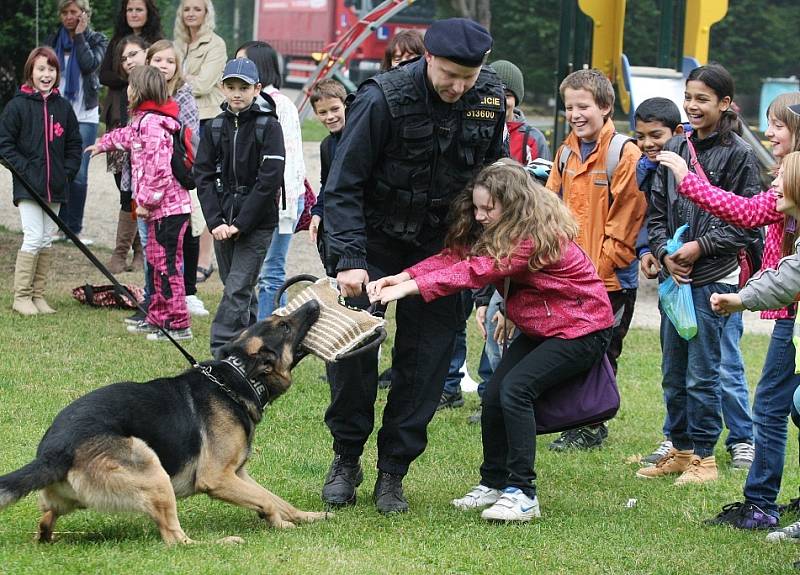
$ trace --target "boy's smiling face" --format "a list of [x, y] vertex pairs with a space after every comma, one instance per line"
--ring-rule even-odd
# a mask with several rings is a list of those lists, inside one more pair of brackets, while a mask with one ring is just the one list
[[314, 103], [313, 108], [318, 119], [323, 123], [330, 133], [336, 133], [342, 130], [345, 124], [345, 107], [344, 103], [340, 98], [330, 97], [323, 97]]
[[637, 118], [635, 129], [637, 144], [642, 152], [647, 156], [650, 161], [656, 162], [656, 155], [662, 150], [666, 143], [674, 134], [672, 130], [659, 121], [644, 121]]
[[564, 93], [565, 110], [567, 121], [580, 140], [587, 142], [596, 142], [607, 117], [611, 111], [611, 106], [600, 107], [596, 102], [592, 93], [585, 89], [565, 88]]
[[223, 81], [222, 86], [222, 91], [228, 104], [228, 108], [231, 112], [238, 113], [248, 108], [259, 93], [261, 88], [261, 84], [251, 85], [238, 78], [228, 78]]

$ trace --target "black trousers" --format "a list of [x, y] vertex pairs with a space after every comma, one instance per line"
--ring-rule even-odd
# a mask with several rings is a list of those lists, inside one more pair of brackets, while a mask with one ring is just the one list
[[537, 435], [534, 408], [537, 398], [550, 388], [576, 375], [589, 370], [605, 354], [611, 334], [611, 329], [605, 329], [574, 339], [561, 339], [557, 338], [537, 339], [520, 334], [508, 348], [484, 391], [481, 423], [482, 427], [483, 461], [481, 468], [481, 484], [498, 490], [510, 486], [521, 488], [532, 499], [535, 495], [535, 473], [534, 468]]
[[615, 375], [617, 372], [617, 361], [622, 352], [623, 346], [623, 341], [629, 329], [634, 311], [637, 293], [637, 289], [623, 289], [618, 291], [608, 292], [609, 299], [612, 306], [612, 310], [615, 316], [615, 322], [608, 349], [607, 354]]
[[[466, 325], [463, 310], [458, 294], [426, 303], [418, 296], [404, 298], [396, 303], [396, 332], [392, 365], [392, 383], [378, 436], [378, 468], [383, 472], [405, 475], [411, 462], [423, 452], [427, 443], [427, 426], [436, 411], [448, 370], [456, 333]], [[332, 433], [334, 452], [344, 455], [360, 456], [374, 426], [374, 405], [377, 392], [378, 361], [377, 352], [327, 365], [327, 372], [331, 387], [331, 402], [325, 414], [325, 421]], [[420, 246], [411, 246], [391, 239], [377, 232], [371, 232], [368, 241], [368, 269], [370, 280], [397, 273], [441, 249], [441, 240]], [[368, 301], [363, 296], [348, 303], [366, 307]]]

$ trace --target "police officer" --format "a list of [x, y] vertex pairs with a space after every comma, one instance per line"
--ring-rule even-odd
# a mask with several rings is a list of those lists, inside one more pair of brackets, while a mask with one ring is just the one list
[[[324, 213], [328, 274], [336, 276], [341, 293], [352, 303], [366, 305], [365, 283], [398, 272], [442, 249], [450, 203], [480, 169], [503, 155], [504, 99], [503, 85], [491, 69], [482, 66], [493, 42], [487, 29], [468, 19], [455, 18], [434, 22], [425, 35], [425, 55], [364, 82], [349, 108], [347, 120], [326, 184]], [[380, 513], [408, 511], [401, 483], [411, 462], [424, 451], [427, 441], [426, 429], [438, 406], [457, 331], [464, 327], [465, 315], [457, 295], [426, 303], [419, 298], [408, 298], [397, 302], [392, 382], [378, 437], [378, 476], [372, 496]], [[377, 382], [377, 353], [364, 356], [328, 365], [332, 399], [324, 419], [332, 434], [335, 455], [322, 490], [323, 501], [332, 506], [355, 504], [357, 486], [364, 480], [359, 460], [373, 427]]]

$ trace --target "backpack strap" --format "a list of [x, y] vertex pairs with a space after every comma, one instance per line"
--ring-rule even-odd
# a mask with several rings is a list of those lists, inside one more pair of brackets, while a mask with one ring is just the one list
[[211, 123], [212, 141], [215, 149], [217, 149], [219, 145], [221, 139], [221, 135], [224, 119], [222, 116], [217, 116], [212, 119]]
[[610, 189], [613, 176], [614, 173], [619, 164], [624, 147], [629, 142], [633, 142], [633, 139], [621, 133], [614, 133], [614, 134], [607, 150], [606, 163], [606, 169], [608, 185]]
[[564, 169], [568, 160], [568, 159], [572, 152], [570, 148], [566, 144], [562, 144], [559, 155], [558, 166], [558, 172], [561, 177], [561, 186], [559, 192], [559, 196], [563, 198], [563, 177]]

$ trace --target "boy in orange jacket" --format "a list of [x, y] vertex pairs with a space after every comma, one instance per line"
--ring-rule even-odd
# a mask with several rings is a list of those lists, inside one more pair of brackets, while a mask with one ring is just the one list
[[[560, 89], [571, 131], [555, 155], [554, 164], [546, 186], [560, 195], [578, 221], [579, 231], [576, 241], [590, 257], [606, 287], [615, 317], [614, 330], [607, 354], [615, 372], [622, 345], [632, 317], [636, 294], [635, 284], [628, 284], [629, 275], [637, 273], [635, 246], [638, 233], [646, 215], [646, 200], [637, 185], [636, 168], [641, 152], [632, 140], [616, 132], [612, 119], [615, 97], [613, 86], [600, 70], [588, 69], [574, 72], [565, 78]], [[551, 449], [561, 451], [572, 448], [586, 449], [600, 446], [609, 433], [605, 424], [566, 431], [550, 445]]]

